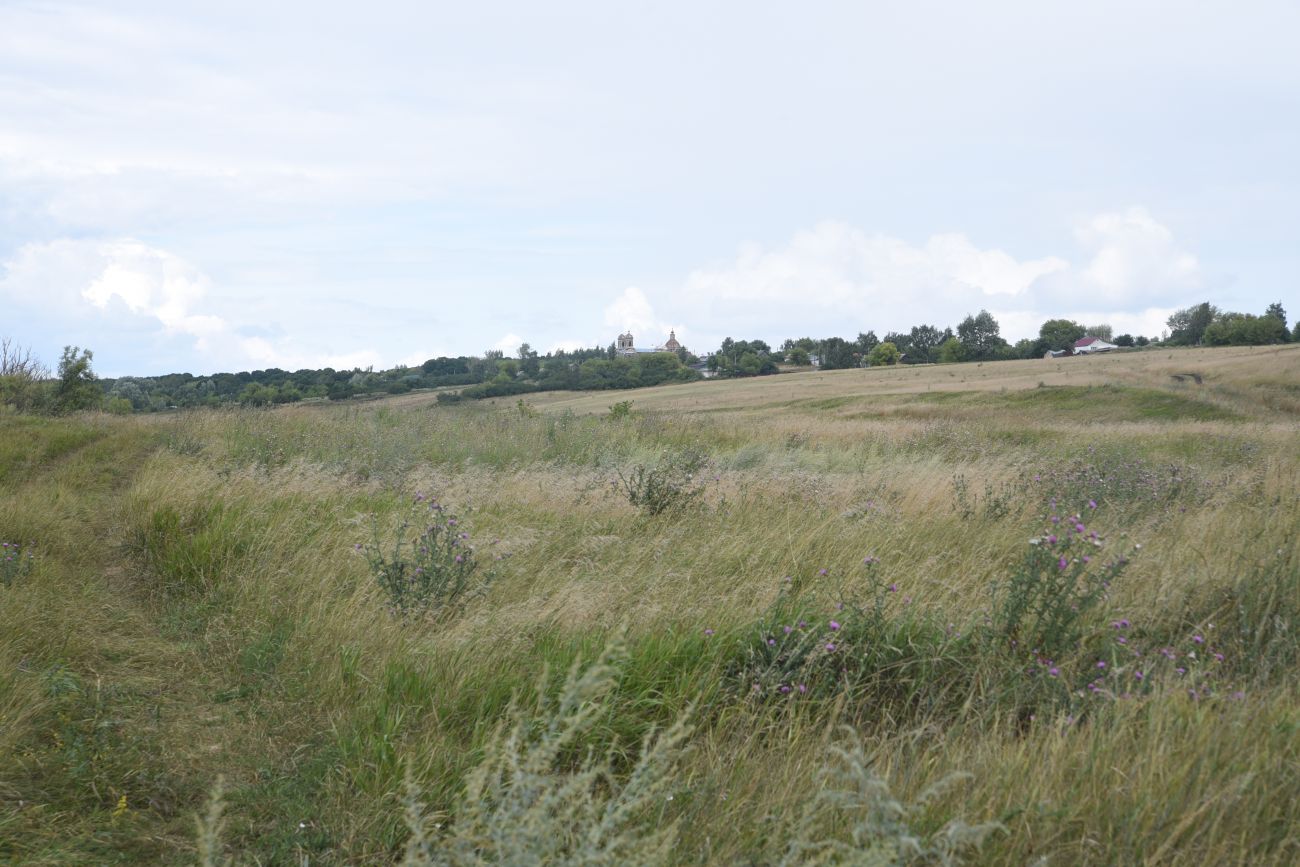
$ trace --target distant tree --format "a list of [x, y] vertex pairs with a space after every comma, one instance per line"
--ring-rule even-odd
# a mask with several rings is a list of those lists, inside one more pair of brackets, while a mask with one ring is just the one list
[[1000, 335], [1000, 327], [995, 318], [986, 310], [982, 309], [976, 316], [969, 315], [957, 326], [957, 337], [963, 349], [963, 359], [982, 360], [993, 358], [1003, 353], [1007, 345]]
[[1170, 329], [1169, 343], [1177, 345], [1199, 345], [1207, 328], [1222, 315], [1220, 310], [1206, 301], [1198, 305], [1177, 311], [1168, 318], [1167, 324]]
[[786, 362], [798, 366], [808, 366], [811, 362], [809, 353], [805, 349], [796, 346], [789, 349], [786, 353]]
[[1144, 336], [1137, 336], [1135, 339], [1135, 345], [1139, 347], [1143, 347], [1147, 346], [1151, 343], [1150, 339]]
[[1106, 341], [1111, 342], [1113, 337], [1113, 330], [1111, 325], [1103, 323], [1101, 324], [1087, 325], [1085, 328], [1086, 336], [1091, 336], [1099, 338]]
[[1115, 345], [1121, 347], [1133, 347], [1135, 342], [1133, 335], [1125, 333], [1114, 338]]
[[1213, 346], [1224, 345], [1261, 345], [1283, 342], [1287, 335], [1284, 323], [1275, 316], [1257, 316], [1239, 313], [1225, 313], [1205, 329], [1202, 339], [1205, 344]]
[[1265, 315], [1276, 318], [1281, 322], [1283, 330], [1283, 342], [1289, 341], [1291, 336], [1287, 328], [1287, 315], [1282, 303], [1279, 301], [1271, 304], [1266, 308]]
[[519, 360], [520, 368], [526, 377], [531, 379], [536, 378], [540, 370], [540, 363], [538, 353], [531, 348], [530, 344], [525, 342], [517, 349], [517, 355]]
[[874, 331], [869, 331], [861, 334], [860, 332], [854, 344], [854, 351], [862, 358], [867, 358], [871, 352], [880, 342]]
[[894, 365], [898, 363], [901, 355], [896, 345], [888, 340], [877, 345], [870, 354], [869, 358], [871, 366], [886, 365]]
[[939, 363], [954, 363], [968, 360], [968, 351], [966, 345], [959, 339], [955, 337], [947, 340], [939, 347], [937, 359]]
[[822, 369], [827, 370], [852, 368], [857, 366], [857, 360], [854, 356], [854, 344], [838, 337], [832, 337], [822, 341], [820, 355], [820, 365]]
[[1292, 332], [1292, 342], [1300, 342], [1300, 321], [1297, 322]]
[[7, 337], [0, 339], [0, 405], [9, 406], [19, 412], [31, 412], [39, 409], [45, 397], [45, 390], [42, 384], [49, 376], [49, 371], [32, 352], [30, 348], [22, 346]]
[[905, 361], [909, 363], [926, 363], [934, 361], [937, 354], [937, 349], [947, 338], [952, 336], [951, 331], [942, 331], [935, 326], [929, 325], [919, 325], [912, 328], [910, 334], [909, 347]]
[[57, 412], [70, 412], [97, 407], [101, 398], [96, 376], [91, 369], [92, 351], [74, 346], [65, 346], [58, 367], [58, 375], [54, 395], [54, 405]]
[[1077, 340], [1085, 336], [1086, 331], [1084, 327], [1078, 323], [1071, 320], [1061, 319], [1054, 319], [1046, 321], [1041, 327], [1038, 344], [1042, 348], [1035, 354], [1040, 355], [1049, 350], [1058, 351], [1071, 348]]

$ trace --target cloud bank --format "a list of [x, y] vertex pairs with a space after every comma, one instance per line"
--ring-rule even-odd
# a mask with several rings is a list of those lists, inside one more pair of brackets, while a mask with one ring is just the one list
[[[1208, 283], [1196, 256], [1179, 246], [1171, 231], [1139, 206], [1082, 219], [1074, 232], [1078, 248], [1070, 258], [1056, 255], [1021, 259], [999, 248], [982, 248], [963, 233], [936, 234], [918, 245], [884, 234], [871, 234], [840, 221], [824, 221], [778, 245], [743, 244], [734, 261], [692, 271], [679, 288], [663, 293], [668, 318], [690, 322], [711, 338], [800, 336], [791, 332], [850, 336], [869, 329], [882, 333], [921, 324], [954, 325], [966, 315], [987, 308], [1002, 321], [1004, 336], [1013, 339], [1034, 335], [1044, 319], [1061, 316], [1111, 324], [1151, 335], [1158, 334], [1172, 308], [1195, 302]], [[641, 290], [629, 289], [606, 309], [606, 323], [633, 321], [662, 329], [664, 320]]]

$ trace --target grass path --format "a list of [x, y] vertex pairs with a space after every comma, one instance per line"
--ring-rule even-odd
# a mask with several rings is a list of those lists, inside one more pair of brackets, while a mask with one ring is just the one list
[[[0, 535], [35, 542], [36, 569], [10, 588], [0, 588], [0, 661], [8, 675], [0, 687], [0, 862], [32, 864], [178, 862], [192, 846], [194, 813], [217, 772], [236, 769], [227, 748], [247, 739], [249, 725], [215, 698], [224, 687], [221, 671], [203, 659], [202, 644], [179, 635], [160, 615], [159, 602], [129, 554], [119, 505], [124, 492], [158, 445], [156, 434], [140, 426], [99, 427], [90, 422], [73, 434], [26, 425], [27, 448], [54, 457], [38, 467], [26, 466], [0, 498]], [[49, 439], [76, 443], [63, 449]], [[2, 434], [16, 433], [8, 420]]]

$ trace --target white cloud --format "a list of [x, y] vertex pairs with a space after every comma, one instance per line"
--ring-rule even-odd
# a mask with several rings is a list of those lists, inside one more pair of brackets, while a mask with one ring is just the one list
[[181, 257], [131, 238], [99, 241], [70, 239], [24, 245], [0, 269], [0, 296], [14, 308], [51, 311], [100, 323], [103, 329], [190, 339], [193, 349], [207, 359], [228, 369], [246, 365], [292, 369], [328, 367], [345, 369], [385, 365], [385, 359], [373, 349], [334, 351], [327, 347], [303, 346], [294, 336], [271, 340], [261, 336], [244, 336], [225, 318], [203, 310], [212, 283], [202, 271]]
[[201, 302], [207, 291], [209, 280], [189, 263], [169, 253], [132, 240], [99, 243], [98, 250], [104, 261], [103, 269], [80, 294], [99, 310], [104, 310], [117, 298], [134, 314], [153, 317], [169, 332], [191, 335], [196, 338], [196, 348], [202, 351], [210, 348], [209, 340], [224, 333], [228, 327], [220, 317], [192, 312], [193, 308]]
[[[966, 315], [985, 307], [1000, 318], [1004, 335], [1012, 339], [1033, 334], [1045, 318], [1067, 315], [1154, 335], [1170, 312], [1160, 301], [1183, 302], [1205, 284], [1196, 258], [1178, 246], [1171, 231], [1140, 207], [1096, 216], [1080, 224], [1075, 235], [1085, 261], [1082, 267], [1057, 254], [1023, 260], [997, 248], [980, 248], [962, 233], [936, 234], [920, 245], [880, 234], [871, 235], [842, 222], [827, 221], [795, 234], [788, 242], [769, 248], [750, 242], [742, 245], [734, 262], [692, 272], [675, 298], [674, 316], [718, 328], [735, 336], [770, 336], [773, 323], [790, 322], [793, 328], [849, 335], [859, 330], [902, 330], [919, 323], [954, 325]], [[639, 290], [629, 290], [607, 310], [607, 325], [612, 311], [654, 319], [649, 303]]]
[[1197, 258], [1178, 247], [1170, 230], [1153, 219], [1144, 208], [1134, 207], [1123, 212], [1102, 214], [1087, 221], [1077, 229], [1076, 236], [1082, 246], [1092, 253], [1092, 258], [1082, 272], [1084, 282], [1095, 298], [1114, 303], [1131, 303], [1139, 296], [1146, 298], [1185, 297], [1188, 293], [1202, 288], [1204, 282]]
[[619, 297], [604, 309], [604, 324], [610, 328], [616, 329], [621, 333], [625, 331], [638, 332], [648, 332], [657, 328], [659, 324], [654, 314], [653, 308], [642, 289], [636, 287], [627, 287]]
[[621, 333], [629, 330], [633, 335], [635, 344], [640, 347], [654, 347], [666, 342], [670, 333], [674, 333], [680, 343], [690, 349], [693, 336], [701, 332], [697, 326], [694, 331], [682, 322], [665, 319], [657, 315], [652, 304], [643, 290], [637, 287], [629, 287], [617, 298], [604, 308], [604, 325], [611, 330], [609, 342], [613, 342], [614, 332]]
[[561, 340], [553, 342], [547, 350], [552, 354], [560, 351], [571, 352], [581, 349], [588, 348], [588, 344], [578, 340]]
[[295, 349], [292, 345], [275, 344], [261, 337], [238, 338], [237, 345], [242, 356], [260, 367], [274, 367], [289, 370], [297, 370], [307, 368], [316, 369], [328, 367], [338, 370], [373, 367], [378, 370], [386, 366], [382, 357], [372, 349], [360, 350], [343, 353], [334, 353]]
[[22, 246], [4, 266], [0, 292], [17, 303], [35, 306], [59, 305], [62, 309], [111, 315], [122, 310], [131, 315], [154, 321], [164, 333], [193, 336], [198, 350], [210, 349], [210, 340], [228, 331], [227, 324], [220, 317], [195, 311], [207, 293], [209, 281], [197, 268], [175, 255], [131, 239], [97, 241], [62, 239], [50, 242]]
[[519, 348], [526, 340], [513, 332], [504, 336], [493, 345], [493, 348], [502, 351], [506, 357], [512, 357], [516, 355]]

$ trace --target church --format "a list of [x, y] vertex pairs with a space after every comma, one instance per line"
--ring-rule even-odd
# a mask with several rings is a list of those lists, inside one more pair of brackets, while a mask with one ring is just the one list
[[639, 349], [634, 346], [634, 340], [631, 332], [620, 334], [617, 339], [616, 351], [619, 356], [634, 356], [641, 353], [670, 352], [676, 353], [683, 348], [676, 338], [674, 330], [670, 330], [669, 338], [664, 344], [653, 349]]

